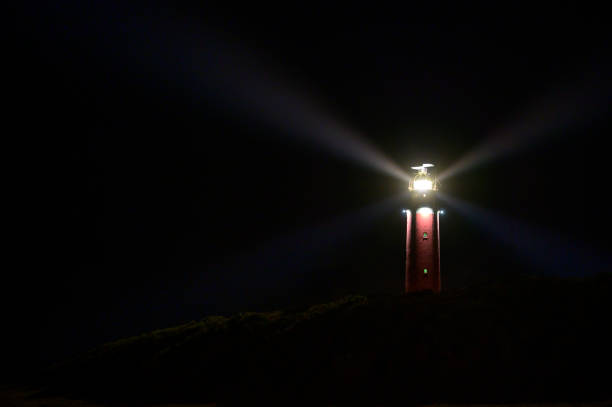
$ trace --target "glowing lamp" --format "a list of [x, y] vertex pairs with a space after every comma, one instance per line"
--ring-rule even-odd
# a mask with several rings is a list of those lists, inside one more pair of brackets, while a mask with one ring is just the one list
[[427, 179], [416, 179], [413, 184], [413, 188], [416, 190], [421, 191], [428, 190], [432, 190], [433, 186], [433, 182], [431, 180]]
[[414, 191], [420, 192], [422, 193], [426, 191], [433, 191], [437, 190], [437, 180], [433, 176], [429, 174], [427, 169], [434, 166], [432, 164], [423, 164], [417, 167], [411, 167], [419, 172], [416, 175], [411, 181], [409, 185], [409, 190]]

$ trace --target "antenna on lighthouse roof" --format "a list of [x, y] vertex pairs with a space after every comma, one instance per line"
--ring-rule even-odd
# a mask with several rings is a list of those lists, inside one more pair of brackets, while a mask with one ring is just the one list
[[427, 168], [431, 167], [435, 167], [434, 166], [433, 164], [425, 163], [420, 166], [411, 167], [412, 169], [417, 170], [422, 173], [427, 174]]

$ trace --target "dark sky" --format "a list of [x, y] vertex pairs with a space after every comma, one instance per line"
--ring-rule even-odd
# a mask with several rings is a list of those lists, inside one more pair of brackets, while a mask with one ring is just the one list
[[[489, 150], [516, 145], [516, 149], [445, 180], [442, 188], [450, 195], [485, 211], [468, 216], [450, 207], [441, 227], [443, 288], [452, 289], [507, 273], [532, 272], [562, 276], [582, 276], [608, 269], [607, 208], [610, 77], [610, 37], [605, 14], [597, 10], [485, 10], [437, 10], [433, 19], [424, 11], [315, 8], [291, 9], [212, 9], [198, 2], [149, 7], [108, 2], [32, 4], [18, 11], [11, 50], [10, 103], [19, 160], [11, 170], [19, 190], [10, 259], [1, 278], [10, 343], [6, 359], [18, 364], [54, 360], [112, 339], [199, 318], [210, 313], [300, 306], [350, 293], [395, 294], [402, 292], [403, 202], [392, 198], [407, 188], [403, 182], [293, 135], [311, 130], [299, 127], [303, 99], [315, 107], [322, 120], [333, 120], [359, 134], [404, 169], [431, 160], [441, 171], [501, 133], [505, 138]], [[270, 94], [291, 95], [286, 104], [270, 98]]]

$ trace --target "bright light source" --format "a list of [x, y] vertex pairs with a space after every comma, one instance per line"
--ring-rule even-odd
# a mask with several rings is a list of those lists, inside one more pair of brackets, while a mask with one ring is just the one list
[[422, 164], [421, 166], [413, 167], [411, 168], [418, 171], [418, 172], [409, 184], [409, 189], [412, 191], [416, 191], [422, 193], [424, 198], [427, 195], [423, 194], [427, 191], [437, 191], [437, 184], [435, 176], [428, 174], [428, 168], [433, 167], [433, 164]]
[[422, 207], [417, 210], [417, 213], [424, 215], [427, 214], [433, 214], [433, 210], [431, 208], [427, 207]]
[[441, 210], [439, 211], [441, 215], [444, 215], [445, 213], [445, 211], [443, 210]]
[[431, 180], [427, 179], [418, 179], [414, 181], [414, 189], [421, 191], [428, 190], [432, 190], [433, 186], [433, 184]]

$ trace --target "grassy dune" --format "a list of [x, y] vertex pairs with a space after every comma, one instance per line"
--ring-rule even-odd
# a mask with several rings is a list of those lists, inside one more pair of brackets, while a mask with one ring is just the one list
[[[15, 389], [0, 389], [0, 404], [4, 407], [111, 407], [119, 407], [131, 405], [132, 404], [103, 404], [74, 399], [70, 399], [62, 397], [37, 397], [30, 391]], [[579, 402], [539, 403], [488, 404], [434, 404], [424, 405], [421, 407], [608, 407], [612, 405], [612, 400], [607, 401], [591, 402]], [[185, 404], [170, 403], [172, 404], [138, 404], [142, 407], [215, 407], [220, 406], [216, 403], [196, 404], [189, 403]]]
[[612, 336], [609, 332], [612, 284], [608, 274], [581, 281], [534, 278], [520, 278], [477, 286], [464, 290], [434, 295], [371, 298], [352, 296], [297, 312], [240, 313], [229, 317], [209, 317], [183, 325], [109, 343], [80, 357], [52, 367], [31, 382], [42, 390], [40, 397], [65, 397], [101, 403], [214, 403], [239, 405], [254, 404], [354, 405], [458, 403], [532, 403], [597, 402], [612, 399], [608, 373], [612, 360]]

